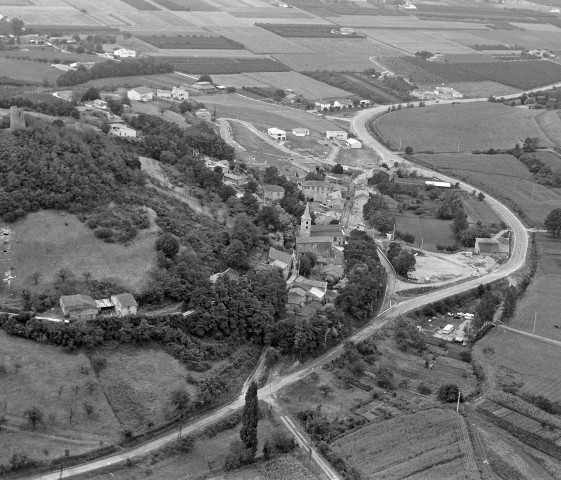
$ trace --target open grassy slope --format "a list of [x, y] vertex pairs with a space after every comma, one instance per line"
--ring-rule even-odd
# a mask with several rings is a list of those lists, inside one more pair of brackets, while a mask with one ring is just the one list
[[[22, 220], [10, 225], [13, 232], [11, 241], [9, 266], [13, 266], [14, 288], [43, 288], [45, 284], [53, 281], [55, 273], [62, 268], [69, 268], [77, 277], [86, 271], [91, 271], [93, 279], [113, 281], [135, 292], [144, 285], [147, 279], [147, 272], [155, 266], [156, 258], [155, 241], [158, 233], [153, 229], [140, 231], [137, 237], [128, 245], [106, 243], [94, 236], [92, 231], [79, 221], [75, 215], [63, 214], [53, 211], [40, 211], [29, 215]], [[36, 271], [41, 272], [42, 276], [37, 287], [29, 277]]]

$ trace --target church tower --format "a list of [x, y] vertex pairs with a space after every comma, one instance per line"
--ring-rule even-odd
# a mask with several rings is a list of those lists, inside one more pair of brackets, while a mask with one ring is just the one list
[[299, 236], [304, 237], [310, 237], [311, 225], [311, 216], [309, 210], [309, 205], [307, 202], [306, 207], [304, 213], [302, 214], [301, 221]]

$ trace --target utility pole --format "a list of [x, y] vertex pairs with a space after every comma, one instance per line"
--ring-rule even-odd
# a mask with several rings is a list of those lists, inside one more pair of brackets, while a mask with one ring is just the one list
[[458, 391], [457, 406], [456, 411], [459, 412], [459, 408], [461, 393], [461, 391], [458, 387]]
[[536, 333], [535, 332], [537, 317], [537, 312], [536, 310], [535, 315], [533, 329], [532, 333]]

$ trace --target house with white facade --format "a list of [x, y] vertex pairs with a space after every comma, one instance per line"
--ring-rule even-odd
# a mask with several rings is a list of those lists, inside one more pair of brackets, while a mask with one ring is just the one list
[[126, 49], [123, 48], [119, 49], [115, 49], [112, 54], [116, 57], [123, 58], [135, 58], [136, 56], [136, 51], [134, 50]]
[[154, 91], [149, 88], [143, 86], [141, 87], [137, 87], [128, 91], [127, 96], [130, 100], [141, 101], [147, 102], [145, 101], [153, 100], [154, 96]]
[[189, 92], [188, 91], [185, 87], [181, 86], [177, 86], [172, 88], [171, 92], [171, 96], [173, 99], [180, 100], [188, 100], [189, 96]]
[[272, 138], [279, 141], [284, 140], [286, 140], [286, 135], [287, 135], [286, 131], [279, 129], [275, 127], [272, 127], [267, 130], [268, 135]]
[[328, 139], [347, 140], [348, 134], [347, 132], [343, 131], [326, 131], [326, 139]]

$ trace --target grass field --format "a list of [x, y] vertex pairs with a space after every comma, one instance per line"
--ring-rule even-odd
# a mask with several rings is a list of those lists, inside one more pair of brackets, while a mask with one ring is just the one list
[[453, 245], [455, 242], [450, 226], [452, 222], [450, 221], [433, 218], [421, 218], [409, 212], [402, 214], [395, 213], [396, 223], [396, 229], [401, 231], [410, 233], [415, 236], [415, 246], [423, 245], [423, 249], [436, 252], [436, 244]]
[[561, 320], [558, 316], [559, 310], [559, 293], [561, 286], [561, 242], [548, 234], [538, 233], [536, 238], [538, 253], [538, 269], [523, 297], [518, 303], [515, 316], [508, 325], [518, 329], [530, 332], [534, 331], [534, 320], [536, 320], [535, 333], [539, 335], [561, 341], [561, 329], [554, 326], [561, 327]]
[[[62, 215], [54, 211], [41, 211], [32, 214], [10, 226], [13, 232], [9, 254], [9, 265], [14, 268], [13, 273], [16, 277], [13, 282], [16, 288], [44, 289], [46, 284], [51, 283], [54, 279], [55, 272], [62, 268], [68, 268], [78, 276], [85, 271], [90, 271], [94, 279], [112, 281], [135, 292], [144, 285], [147, 279], [147, 274], [155, 265], [156, 259], [155, 242], [157, 234], [156, 230], [140, 231], [137, 237], [128, 247], [120, 244], [108, 244], [96, 238], [91, 231], [74, 216], [69, 214]], [[28, 278], [35, 271], [41, 272], [42, 276], [38, 286]]]
[[467, 431], [463, 418], [453, 411], [436, 409], [401, 417], [377, 424], [366, 426], [334, 442], [332, 447], [345, 458], [347, 462], [359, 470], [365, 478], [375, 478], [381, 480], [417, 479], [448, 480], [478, 479], [479, 477]]
[[520, 92], [518, 89], [490, 81], [483, 81], [481, 82], [455, 82], [448, 85], [463, 94], [465, 98], [487, 98], [491, 95], [498, 96], [507, 95]]
[[539, 394], [553, 401], [561, 401], [561, 380], [554, 365], [558, 365], [561, 360], [561, 350], [558, 345], [553, 345], [512, 332], [500, 330], [487, 342], [493, 349], [488, 354], [488, 360], [496, 370], [498, 384], [509, 385], [520, 383], [524, 385], [519, 390], [524, 393]]
[[47, 63], [11, 59], [0, 57], [0, 70], [3, 76], [16, 80], [28, 82], [36, 84], [41, 84], [45, 78], [52, 85], [63, 72], [52, 67]]
[[441, 155], [416, 155], [415, 159], [421, 163], [464, 180], [492, 195], [507, 202], [510, 206], [521, 210], [530, 226], [542, 225], [550, 210], [561, 207], [561, 194], [554, 190], [534, 182], [531, 174], [523, 164], [513, 156], [506, 155], [439, 154]]
[[287, 154], [266, 142], [254, 133], [248, 130], [244, 125], [231, 120], [230, 124], [234, 140], [248, 151], [251, 155], [264, 160], [270, 157], [282, 157], [286, 158]]
[[196, 99], [204, 102], [208, 109], [216, 107], [218, 117], [236, 118], [242, 120], [250, 122], [260, 129], [265, 130], [273, 126], [286, 130], [291, 130], [296, 127], [305, 127], [316, 133], [324, 134], [326, 130], [338, 130], [337, 126], [328, 120], [322, 118], [318, 118], [301, 110], [256, 101], [240, 95], [222, 95], [218, 96], [207, 96]]
[[272, 56], [292, 69], [298, 72], [320, 70], [361, 72], [368, 68], [373, 68], [374, 64], [370, 61], [368, 57], [363, 55], [347, 55], [345, 56], [333, 54], [321, 55], [313, 53], [302, 54], [277, 53]]
[[[539, 137], [541, 146], [553, 146], [552, 142], [538, 125], [536, 118], [541, 111], [516, 108], [488, 102], [478, 102], [469, 104], [445, 105], [401, 110], [384, 115], [374, 120], [372, 124], [381, 137], [390, 143], [393, 149], [398, 149], [401, 141], [402, 149], [409, 145], [417, 152], [458, 152], [470, 152], [476, 150], [484, 151], [490, 148], [501, 149], [511, 148], [518, 142], [522, 143], [526, 137]], [[436, 130], [440, 135], [433, 135]], [[557, 120], [561, 127], [561, 119]]]
[[[88, 358], [83, 354], [66, 354], [59, 348], [9, 336], [0, 330], [0, 363], [7, 372], [0, 374], [1, 387], [0, 392], [0, 415], [7, 418], [10, 431], [3, 431], [0, 437], [0, 463], [6, 463], [13, 453], [25, 454], [34, 459], [52, 459], [63, 455], [66, 448], [75, 454], [99, 448], [99, 442], [112, 443], [119, 438], [120, 425], [93, 372]], [[39, 427], [37, 433], [30, 431], [22, 415], [28, 408], [38, 406], [44, 414], [45, 425]], [[88, 417], [83, 406], [86, 401], [96, 408], [94, 414]], [[88, 383], [93, 385], [93, 393], [89, 393]], [[70, 423], [71, 409], [73, 415]]]
[[251, 73], [231, 75], [220, 75], [215, 79], [225, 86], [233, 86], [239, 88], [243, 86], [271, 87], [285, 89], [292, 89], [296, 93], [302, 95], [304, 98], [313, 100], [325, 98], [343, 97], [351, 97], [353, 94], [344, 90], [328, 85], [296, 72], [262, 72], [260, 73]]
[[466, 194], [462, 196], [462, 201], [464, 209], [468, 216], [468, 221], [474, 223], [481, 221], [484, 225], [501, 224], [502, 221], [495, 212], [495, 211], [491, 209], [487, 203], [479, 200], [474, 196]]
[[117, 87], [124, 87], [131, 88], [139, 86], [146, 86], [150, 88], [168, 88], [182, 84], [192, 84], [197, 80], [180, 74], [171, 73], [169, 74], [119, 77], [103, 78], [91, 80], [85, 84], [88, 87], [92, 86], [100, 88], [107, 87], [110, 89]]

